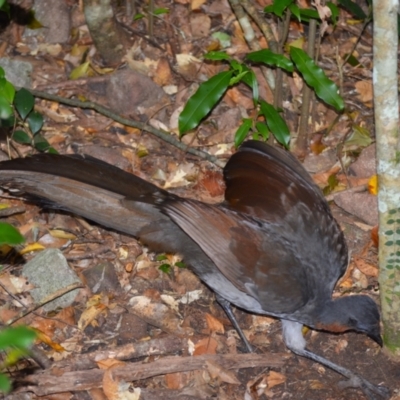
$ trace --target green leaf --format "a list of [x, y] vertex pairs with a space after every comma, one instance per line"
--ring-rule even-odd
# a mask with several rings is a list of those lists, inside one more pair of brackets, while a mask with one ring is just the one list
[[34, 106], [34, 98], [32, 94], [27, 90], [23, 88], [22, 88], [16, 92], [14, 100], [14, 105], [17, 111], [24, 121], [27, 116], [32, 110]]
[[9, 19], [11, 19], [11, 12], [10, 5], [7, 0], [2, 0], [2, 4], [3, 3], [0, 7], [0, 10], [6, 13]]
[[16, 228], [9, 224], [8, 223], [0, 222], [0, 245], [6, 244], [11, 245], [11, 246], [20, 244], [24, 242], [25, 240], [23, 236], [21, 234]]
[[11, 117], [13, 113], [12, 107], [11, 106], [9, 102], [5, 97], [1, 96], [0, 97], [0, 119], [7, 119]]
[[44, 27], [39, 20], [36, 19], [35, 12], [34, 10], [29, 10], [28, 13], [28, 23], [27, 25], [29, 29], [33, 30], [40, 29]]
[[31, 144], [32, 142], [32, 138], [24, 131], [20, 130], [16, 130], [12, 135], [12, 139], [19, 143], [24, 144]]
[[10, 380], [6, 375], [2, 374], [0, 374], [0, 391], [6, 393], [10, 392], [12, 387], [11, 384]]
[[14, 128], [16, 125], [16, 118], [13, 112], [8, 118], [2, 119], [0, 116], [0, 127], [10, 128]]
[[274, 11], [274, 6], [272, 5], [268, 5], [270, 6], [266, 6], [263, 11], [265, 12], [263, 13], [273, 13]]
[[232, 59], [230, 62], [231, 67], [234, 72], [234, 74], [230, 81], [229, 85], [227, 86], [231, 86], [236, 84], [241, 81], [245, 81], [245, 76], [249, 73], [250, 69], [244, 64]]
[[237, 130], [235, 134], [234, 139], [235, 146], [236, 148], [240, 146], [245, 139], [252, 126], [253, 121], [249, 118], [245, 118], [242, 123]]
[[331, 12], [331, 19], [333, 23], [333, 24], [335, 27], [338, 21], [339, 15], [339, 10], [337, 6], [335, 4], [331, 2], [327, 2], [326, 4], [329, 8]]
[[291, 4], [289, 7], [289, 9], [293, 15], [297, 18], [299, 22], [301, 22], [301, 18], [300, 11], [299, 7], [295, 4]]
[[237, 73], [235, 74], [239, 74], [243, 72], [245, 65], [245, 64], [239, 62], [233, 59], [230, 60], [230, 65], [232, 69]]
[[33, 135], [34, 135], [41, 130], [44, 121], [43, 118], [42, 114], [34, 111], [28, 115], [27, 121], [30, 129]]
[[211, 38], [218, 40], [221, 46], [221, 48], [227, 48], [231, 46], [231, 36], [224, 32], [214, 32], [211, 36], [213, 37]]
[[289, 72], [293, 72], [294, 68], [293, 64], [288, 58], [283, 55], [278, 54], [271, 51], [267, 49], [257, 51], [247, 54], [246, 59], [255, 62], [259, 62], [267, 65], [272, 66], [278, 67], [285, 70]]
[[253, 70], [244, 65], [244, 66], [247, 71], [248, 72], [241, 76], [241, 81], [242, 81], [251, 88], [252, 88], [253, 94], [253, 100], [255, 104], [258, 102], [259, 94], [259, 90], [257, 78]]
[[37, 336], [35, 331], [27, 327], [21, 325], [16, 327], [10, 327], [6, 328], [0, 332], [0, 349], [3, 350], [7, 348], [12, 346], [24, 349], [28, 349], [33, 343]]
[[133, 21], [140, 20], [138, 19], [142, 19], [146, 16], [144, 14], [140, 13], [136, 14], [135, 14], [133, 18]]
[[47, 153], [52, 154], [59, 154], [59, 153], [55, 148], [51, 147], [50, 146], [47, 150]]
[[344, 150], [349, 150], [360, 149], [369, 146], [372, 142], [371, 136], [369, 130], [361, 126], [357, 125], [353, 125], [353, 130], [351, 134], [349, 135], [344, 143]]
[[262, 100], [260, 102], [260, 106], [261, 112], [264, 116], [266, 120], [266, 124], [278, 142], [283, 145], [287, 148], [290, 141], [290, 131], [286, 123], [276, 109], [271, 105]]
[[156, 256], [156, 261], [163, 261], [168, 259], [166, 255], [164, 254], [160, 254]]
[[169, 9], [165, 8], [158, 8], [154, 10], [153, 14], [156, 15], [160, 15], [169, 13]]
[[180, 136], [182, 136], [189, 131], [197, 126], [200, 122], [210, 111], [217, 103], [225, 93], [229, 85], [233, 72], [234, 71], [224, 71], [219, 73], [200, 85], [198, 89], [188, 101], [179, 117], [179, 128]]
[[13, 349], [8, 349], [6, 353], [7, 353], [5, 358], [4, 361], [4, 365], [6, 366], [10, 366], [16, 364], [20, 358], [28, 356], [29, 352], [25, 349], [16, 347], [11, 348]]
[[341, 6], [355, 17], [360, 20], [364, 20], [368, 17], [367, 16], [362, 9], [358, 4], [350, 0], [338, 0], [338, 4], [341, 5]]
[[289, 5], [293, 3], [294, 0], [274, 0], [273, 7], [273, 11], [277, 16], [282, 18], [283, 14], [283, 13]]
[[168, 274], [171, 272], [171, 265], [169, 264], [161, 264], [163, 265], [159, 266], [159, 270], [160, 270], [165, 273]]
[[347, 59], [347, 63], [353, 67], [357, 67], [364, 68], [364, 64], [363, 66], [360, 61], [353, 55], [350, 55], [348, 58], [348, 54], [344, 54], [343, 59]]
[[13, 85], [8, 81], [4, 78], [0, 78], [0, 96], [6, 98], [9, 103], [12, 104], [13, 101], [15, 96], [15, 89]]
[[338, 88], [334, 82], [328, 78], [323, 70], [315, 64], [313, 60], [301, 49], [290, 47], [290, 55], [296, 66], [302, 75], [307, 84], [313, 88], [318, 97], [322, 99], [324, 102], [333, 107], [338, 111], [342, 111], [344, 108], [344, 102], [342, 98], [338, 93]]
[[1, 3], [0, 10], [6, 13], [9, 19], [11, 18], [10, 13], [10, 6], [7, 0], [1, 0]]
[[246, 69], [238, 74], [233, 76], [230, 81], [228, 86], [232, 86], [240, 82], [245, 80], [246, 75], [248, 75], [248, 71]]
[[204, 55], [204, 59], [215, 61], [226, 60], [228, 61], [231, 60], [231, 57], [227, 54], [225, 52], [217, 51], [213, 51], [209, 52]]
[[69, 77], [71, 80], [75, 80], [87, 76], [90, 68], [90, 62], [88, 61], [89, 62], [85, 62], [73, 69], [70, 74]]
[[179, 261], [181, 262], [176, 262], [174, 265], [179, 268], [186, 268], [186, 264], [185, 266], [184, 262]]
[[303, 9], [301, 8], [299, 9], [300, 13], [300, 17], [302, 21], [309, 22], [310, 19], [320, 21], [320, 17], [318, 12], [314, 9]]
[[269, 137], [270, 131], [265, 123], [261, 122], [256, 122], [256, 128], [257, 130], [264, 140], [267, 140]]
[[42, 151], [50, 150], [48, 149], [51, 147], [47, 140], [41, 135], [40, 134], [36, 134], [34, 137], [34, 146], [37, 150]]

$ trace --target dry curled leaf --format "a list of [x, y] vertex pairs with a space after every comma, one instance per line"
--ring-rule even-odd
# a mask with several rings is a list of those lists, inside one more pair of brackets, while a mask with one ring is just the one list
[[364, 103], [367, 103], [372, 102], [373, 98], [373, 89], [372, 82], [370, 81], [359, 81], [355, 83], [355, 87], [357, 91], [359, 94], [358, 98]]
[[216, 350], [218, 345], [218, 343], [214, 338], [210, 337], [202, 339], [200, 341], [196, 343], [195, 348], [193, 355], [214, 354], [216, 354]]
[[335, 348], [335, 352], [338, 354], [343, 351], [343, 350], [347, 348], [348, 344], [348, 341], [344, 339], [341, 339], [337, 341]]
[[78, 322], [78, 328], [83, 330], [90, 324], [95, 325], [97, 324], [96, 319], [100, 314], [106, 312], [108, 305], [108, 299], [104, 296], [96, 295], [91, 297], [88, 301], [86, 305], [87, 307], [82, 314]]
[[103, 376], [102, 388], [108, 400], [139, 400], [141, 395], [141, 388], [132, 388], [130, 383], [123, 380], [124, 379], [117, 380], [114, 375], [113, 372], [114, 369], [124, 365], [125, 364], [121, 362], [117, 362], [106, 370]]
[[212, 379], [216, 379], [217, 378], [223, 382], [240, 385], [240, 382], [234, 373], [224, 368], [220, 365], [215, 362], [210, 361], [206, 361], [206, 364], [209, 372]]
[[152, 325], [158, 327], [164, 331], [184, 336], [192, 334], [193, 332], [191, 328], [181, 326], [181, 319], [169, 307], [164, 304], [156, 303], [152, 302], [148, 297], [142, 296], [136, 296], [130, 299], [129, 304], [131, 307], [131, 311], [140, 318]]
[[223, 324], [216, 318], [210, 314], [208, 313], [205, 314], [206, 318], [207, 325], [210, 331], [222, 334], [225, 332]]
[[372, 265], [367, 262], [362, 258], [358, 257], [354, 257], [354, 261], [356, 265], [357, 268], [364, 274], [368, 276], [377, 277], [379, 272], [377, 266]]
[[272, 388], [273, 387], [281, 384], [285, 382], [286, 380], [286, 376], [280, 373], [274, 371], [270, 371], [268, 375], [267, 380], [268, 388]]

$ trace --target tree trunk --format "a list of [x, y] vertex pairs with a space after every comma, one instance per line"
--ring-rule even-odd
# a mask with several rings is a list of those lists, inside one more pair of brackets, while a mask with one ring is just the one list
[[374, 70], [373, 74], [374, 84], [375, 121], [377, 150], [377, 168], [379, 188], [378, 193], [379, 221], [379, 257], [380, 273], [379, 277], [383, 324], [384, 328], [384, 344], [393, 354], [400, 355], [400, 168], [399, 119], [398, 104], [397, 57], [398, 45], [397, 20], [398, 2], [389, 0], [373, 0], [374, 39]]
[[111, 0], [83, 0], [84, 12], [86, 21], [92, 38], [96, 48], [104, 62], [108, 66], [114, 66], [121, 62], [122, 57], [125, 55], [126, 51], [125, 49], [129, 42], [129, 36], [126, 31], [123, 30], [116, 20], [114, 14], [111, 4]]

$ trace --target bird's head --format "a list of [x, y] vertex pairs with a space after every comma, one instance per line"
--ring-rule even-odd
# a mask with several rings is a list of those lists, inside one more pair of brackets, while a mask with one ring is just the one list
[[377, 305], [374, 300], [367, 296], [363, 295], [356, 295], [352, 296], [347, 296], [338, 298], [330, 302], [329, 306], [325, 307], [321, 314], [316, 328], [333, 332], [344, 332], [350, 330], [354, 330], [358, 332], [364, 333], [381, 346], [383, 344], [380, 332], [380, 314]]

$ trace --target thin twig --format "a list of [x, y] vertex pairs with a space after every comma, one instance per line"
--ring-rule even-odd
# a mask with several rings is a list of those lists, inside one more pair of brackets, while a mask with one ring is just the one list
[[[310, 87], [304, 83], [303, 90], [301, 112], [298, 135], [296, 143], [296, 153], [304, 157], [307, 151], [309, 137], [308, 132], [310, 110], [310, 106], [312, 94]], [[308, 45], [307, 52], [310, 58], [314, 59], [315, 47], [315, 41], [317, 24], [315, 19], [311, 19], [309, 23]]]
[[84, 109], [90, 109], [95, 111], [124, 125], [137, 128], [152, 134], [162, 140], [183, 151], [194, 155], [204, 159], [222, 168], [225, 163], [214, 156], [203, 151], [192, 148], [177, 140], [173, 136], [167, 132], [162, 131], [144, 123], [126, 118], [120, 116], [109, 109], [91, 101], [82, 101], [74, 99], [70, 99], [44, 92], [27, 88], [33, 96], [67, 105]]
[[358, 185], [360, 186], [351, 187], [351, 188], [336, 192], [330, 194], [325, 197], [326, 201], [330, 202], [331, 201], [335, 199], [338, 195], [341, 195], [345, 193], [358, 193], [365, 192], [367, 189], [367, 185]]
[[[249, 12], [251, 12], [254, 20], [258, 18], [254, 14], [254, 8], [255, 7], [251, 8], [246, 0], [229, 0], [232, 9], [242, 29], [245, 39], [251, 50], [260, 50], [261, 48], [250, 21], [245, 11], [250, 15]], [[272, 91], [275, 89], [275, 78], [271, 68], [261, 67], [261, 70], [268, 84]], [[245, 10], [244, 5], [246, 5], [246, 9]]]
[[0, 210], [0, 217], [4, 217], [13, 215], [23, 213], [27, 210], [26, 209], [24, 206], [17, 206], [13, 207], [7, 208]]
[[[7, 325], [11, 325], [20, 319], [31, 313], [44, 305], [69, 292], [76, 289], [86, 287], [82, 283], [78, 282], [70, 285], [66, 287], [60, 289], [53, 293], [41, 302], [42, 303], [35, 304], [23, 310], [15, 317], [8, 321], [7, 320]], [[12, 297], [22, 304], [19, 299], [14, 297], [0, 282], [0, 286]]]

